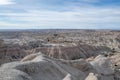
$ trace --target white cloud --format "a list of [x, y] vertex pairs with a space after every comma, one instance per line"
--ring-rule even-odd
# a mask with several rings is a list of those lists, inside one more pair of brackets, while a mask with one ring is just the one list
[[21, 13], [0, 13], [0, 16], [7, 16], [7, 17], [9, 21], [5, 21], [1, 23], [0, 22], [0, 26], [7, 26], [5, 27], [13, 26], [15, 27], [20, 26], [17, 28], [37, 28], [39, 27], [33, 27], [36, 26], [40, 26], [39, 28], [83, 28], [81, 29], [88, 28], [103, 28], [107, 27], [107, 28], [111, 27], [115, 28], [113, 27], [120, 27], [117, 25], [120, 25], [120, 10], [119, 8], [113, 9], [115, 8], [92, 8], [86, 9], [88, 8], [84, 8], [80, 10], [79, 9], [74, 11], [66, 11], [62, 12], [56, 11], [51, 11], [35, 10], [28, 10], [27, 12]]
[[13, 4], [15, 3], [10, 0], [0, 0], [0, 5], [4, 5]]

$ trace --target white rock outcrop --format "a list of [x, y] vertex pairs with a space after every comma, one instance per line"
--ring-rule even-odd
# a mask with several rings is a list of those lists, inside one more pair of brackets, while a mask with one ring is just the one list
[[94, 73], [89, 73], [89, 74], [86, 78], [85, 80], [98, 80], [97, 76], [94, 75]]

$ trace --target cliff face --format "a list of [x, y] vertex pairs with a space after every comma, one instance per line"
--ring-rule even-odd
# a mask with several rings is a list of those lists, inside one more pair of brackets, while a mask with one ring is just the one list
[[14, 44], [8, 45], [4, 44], [0, 46], [0, 64], [7, 63], [8, 62], [20, 60], [22, 58], [28, 54], [22, 49], [21, 48], [19, 45], [12, 45]]
[[[20, 60], [21, 59], [27, 55], [32, 53], [41, 52], [44, 54], [48, 55], [48, 56], [53, 58], [60, 59], [73, 60], [83, 58], [85, 59], [90, 57], [94, 57], [100, 54], [107, 54], [112, 53], [112, 51], [109, 47], [103, 46], [94, 46], [85, 44], [81, 44], [73, 46], [65, 46], [54, 44], [55, 45], [51, 44], [41, 44], [41, 46], [37, 47], [35, 46], [37, 45], [41, 43], [39, 41], [38, 44], [36, 42], [35, 40], [35, 42], [28, 44], [24, 45], [26, 44], [22, 45], [14, 44], [7, 44], [3, 43], [0, 48], [0, 64], [8, 62]], [[26, 46], [30, 45], [29, 46], [29, 47]]]
[[83, 58], [85, 59], [90, 57], [94, 57], [100, 54], [106, 55], [104, 54], [108, 53], [112, 53], [112, 50], [110, 48], [103, 46], [92, 46], [84, 44], [76, 46], [68, 47], [70, 46], [65, 47], [59, 46], [48, 47], [38, 48], [34, 49], [34, 52], [41, 52], [49, 56], [50, 57], [60, 59], [73, 60]]
[[114, 78], [119, 78], [116, 80], [119, 80], [120, 78], [115, 76], [116, 73], [115, 73], [113, 68], [110, 66], [112, 65], [110, 60], [109, 59], [105, 57], [100, 55], [96, 57], [96, 58], [89, 62], [81, 59], [77, 60], [63, 60], [50, 58], [40, 53], [35, 53], [37, 54], [32, 54], [26, 57], [21, 61], [9, 63], [5, 64], [0, 67], [0, 80], [114, 80]]
[[35, 40], [36, 41], [33, 40], [25, 41], [17, 39], [8, 39], [2, 40], [1, 38], [0, 43], [0, 65], [4, 63], [15, 61], [17, 61], [21, 59], [27, 55], [31, 53], [28, 51], [37, 47], [41, 47], [42, 46], [41, 42], [42, 43], [39, 39], [39, 41]]

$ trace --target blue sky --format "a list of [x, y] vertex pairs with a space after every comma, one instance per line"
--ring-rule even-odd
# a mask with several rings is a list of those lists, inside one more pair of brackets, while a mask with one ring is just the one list
[[120, 0], [0, 0], [0, 29], [120, 29]]

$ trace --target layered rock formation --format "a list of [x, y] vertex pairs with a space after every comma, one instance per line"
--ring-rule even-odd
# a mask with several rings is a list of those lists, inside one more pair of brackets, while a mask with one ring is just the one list
[[9, 45], [5, 45], [5, 44], [2, 46], [0, 46], [0, 64], [7, 63], [8, 62], [20, 60], [22, 58], [28, 54], [24, 51], [26, 50], [20, 49], [22, 48], [18, 45], [11, 45], [13, 44]]
[[41, 52], [49, 56], [50, 57], [59, 59], [72, 60], [83, 58], [84, 59], [91, 57], [94, 57], [100, 54], [106, 55], [104, 54], [109, 55], [107, 54], [112, 53], [112, 50], [110, 48], [103, 46], [93, 46], [85, 44], [80, 44], [82, 45], [72, 46], [73, 47], [65, 46], [58, 46], [60, 45], [49, 47], [43, 47], [34, 49], [34, 52]]
[[[8, 62], [20, 60], [21, 59], [27, 55], [33, 53], [41, 52], [50, 57], [58, 59], [73, 60], [82, 58], [85, 59], [90, 57], [94, 57], [100, 54], [112, 53], [111, 52], [113, 51], [109, 48], [104, 46], [92, 46], [84, 44], [79, 45], [75, 46], [62, 46], [54, 44], [53, 46], [52, 44], [50, 45], [44, 44], [43, 47], [35, 47], [37, 43], [34, 44], [33, 42], [32, 45], [30, 44], [28, 44], [32, 46], [30, 46], [28, 47], [24, 45], [22, 46], [15, 44], [7, 45], [9, 44], [4, 44], [4, 45], [0, 47], [0, 64]], [[35, 48], [32, 47], [34, 46]]]
[[[0, 80], [120, 80], [120, 57], [119, 53], [120, 45], [120, 32], [118, 31], [112, 31], [108, 30], [106, 31], [98, 30], [99, 31], [93, 30], [45, 30], [41, 31], [37, 30], [39, 31], [26, 31], [0, 32], [0, 65], [1, 63], [0, 72]], [[30, 53], [35, 53], [33, 54], [28, 56], [24, 58], [23, 57]], [[44, 54], [38, 53], [36, 52], [41, 52]], [[11, 61], [16, 61], [18, 62], [13, 62]], [[8, 63], [6, 62], [10, 62], [12, 63]], [[4, 64], [2, 63], [6, 63], [8, 64]]]
[[[119, 51], [120, 45], [120, 33], [119, 31], [103, 30], [22, 30], [18, 31], [6, 31], [0, 32], [0, 64], [8, 62], [15, 61], [19, 60], [27, 55], [32, 53], [41, 52], [51, 57], [59, 59], [73, 60], [81, 58], [85, 58], [84, 59], [91, 57], [95, 57], [100, 54], [104, 54], [107, 56], [110, 54], [116, 52], [114, 51]], [[58, 46], [55, 46], [56, 45]]]

